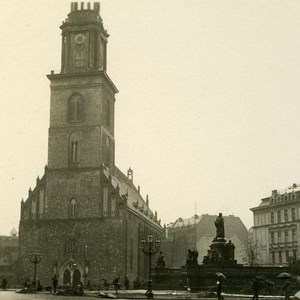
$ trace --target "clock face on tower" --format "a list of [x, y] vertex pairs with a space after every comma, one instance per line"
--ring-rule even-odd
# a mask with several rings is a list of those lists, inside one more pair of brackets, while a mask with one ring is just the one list
[[84, 43], [85, 39], [84, 35], [82, 34], [77, 34], [75, 37], [75, 42], [80, 45]]

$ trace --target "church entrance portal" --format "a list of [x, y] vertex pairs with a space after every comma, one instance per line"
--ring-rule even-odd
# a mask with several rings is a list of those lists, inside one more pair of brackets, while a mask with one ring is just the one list
[[74, 280], [73, 284], [74, 286], [78, 286], [80, 284], [81, 280], [81, 274], [79, 270], [77, 268], [74, 272], [74, 277], [73, 281]]
[[70, 284], [71, 282], [71, 275], [69, 270], [67, 269], [66, 269], [63, 275], [63, 284]]

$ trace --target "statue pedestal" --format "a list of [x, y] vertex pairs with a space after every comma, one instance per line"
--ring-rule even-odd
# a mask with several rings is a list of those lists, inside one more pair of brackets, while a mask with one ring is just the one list
[[211, 251], [212, 255], [213, 261], [223, 261], [226, 259], [225, 256], [225, 248], [226, 240], [222, 238], [215, 238], [210, 246]]
[[232, 267], [237, 266], [237, 262], [234, 258], [234, 246], [231, 242], [230, 240], [228, 244], [224, 238], [215, 238], [210, 246], [210, 250], [208, 251], [208, 255], [204, 256], [203, 260], [203, 264], [208, 266], [215, 267]]

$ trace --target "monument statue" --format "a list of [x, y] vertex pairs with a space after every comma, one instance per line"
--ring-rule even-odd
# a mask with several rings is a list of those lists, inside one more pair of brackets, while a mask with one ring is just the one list
[[222, 213], [219, 213], [219, 215], [216, 219], [214, 223], [215, 223], [216, 229], [216, 238], [217, 240], [219, 238], [224, 239], [225, 235], [224, 222], [224, 218], [222, 217]]
[[186, 265], [190, 266], [194, 266], [198, 265], [198, 252], [197, 250], [193, 250], [193, 251], [189, 249], [188, 250], [188, 254], [186, 262]]

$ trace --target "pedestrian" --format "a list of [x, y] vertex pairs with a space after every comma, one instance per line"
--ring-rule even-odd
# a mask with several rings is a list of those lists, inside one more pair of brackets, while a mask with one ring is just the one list
[[289, 279], [287, 278], [282, 288], [283, 293], [284, 291], [285, 296], [285, 300], [289, 300], [290, 299], [291, 291], [291, 284]]
[[7, 281], [6, 278], [3, 278], [2, 281], [2, 289], [5, 290], [6, 290], [7, 285]]
[[58, 280], [56, 274], [55, 274], [52, 279], [53, 291], [53, 293], [56, 293], [57, 283], [58, 285]]
[[256, 276], [255, 275], [252, 285], [253, 295], [252, 299], [254, 300], [258, 300], [259, 295], [259, 291], [261, 286], [259, 278]]
[[112, 281], [114, 282], [112, 282], [115, 288], [116, 292], [117, 295], [118, 291], [118, 290], [120, 287], [121, 286], [119, 282], [120, 278], [120, 276], [119, 276]]
[[219, 275], [217, 278], [218, 278], [216, 283], [217, 293], [218, 300], [223, 300], [223, 296], [221, 295], [222, 293], [223, 281], [223, 277]]
[[127, 291], [129, 288], [129, 280], [127, 276], [125, 276], [124, 282], [124, 286]]

